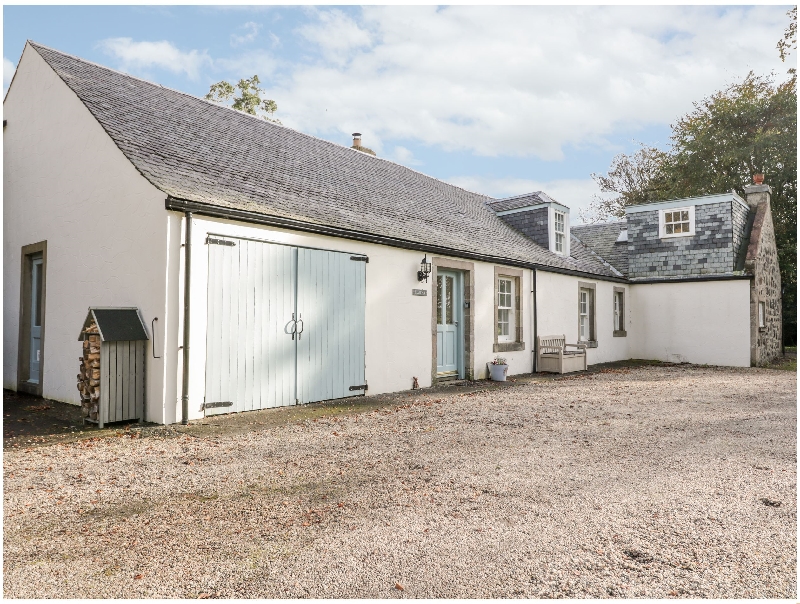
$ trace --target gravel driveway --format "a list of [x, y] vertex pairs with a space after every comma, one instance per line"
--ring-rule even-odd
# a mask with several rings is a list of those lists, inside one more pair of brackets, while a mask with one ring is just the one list
[[407, 404], [349, 416], [312, 420], [234, 435], [194, 436], [166, 431], [159, 436], [107, 438], [4, 452], [4, 596], [17, 598], [160, 597], [638, 597], [796, 598], [796, 373], [761, 369], [726, 369], [676, 366], [630, 368], [468, 394], [415, 393]]

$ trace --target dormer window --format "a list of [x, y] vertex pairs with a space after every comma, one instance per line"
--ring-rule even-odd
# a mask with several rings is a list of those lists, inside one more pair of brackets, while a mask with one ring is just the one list
[[659, 229], [661, 238], [666, 238], [695, 235], [694, 205], [689, 207], [661, 210], [659, 212]]
[[555, 219], [554, 223], [555, 237], [555, 251], [562, 254], [564, 253], [565, 225], [565, 217], [564, 213], [557, 211], [554, 212]]

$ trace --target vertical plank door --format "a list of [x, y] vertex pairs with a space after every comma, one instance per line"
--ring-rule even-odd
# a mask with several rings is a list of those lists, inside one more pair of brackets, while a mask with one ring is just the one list
[[363, 386], [365, 382], [365, 306], [366, 264], [362, 258], [346, 253], [300, 248], [298, 252], [297, 269], [297, 303], [298, 325], [297, 356], [297, 397], [300, 404], [364, 394], [364, 390], [351, 390], [351, 386]]
[[[292, 338], [292, 316], [295, 311], [296, 248], [274, 244], [209, 236], [208, 251], [209, 255], [205, 414], [211, 415], [295, 404], [296, 340]], [[215, 406], [219, 403], [233, 403], [225, 406]], [[227, 243], [211, 243], [211, 239]]]

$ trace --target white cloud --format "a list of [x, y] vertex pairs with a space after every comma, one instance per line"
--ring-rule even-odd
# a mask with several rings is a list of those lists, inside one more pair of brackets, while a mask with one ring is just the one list
[[320, 60], [297, 65], [272, 95], [281, 105], [281, 120], [301, 130], [323, 134], [369, 131], [373, 143], [402, 139], [485, 155], [517, 155], [559, 161], [566, 145], [608, 147], [608, 137], [623, 126], [628, 130], [651, 124], [668, 124], [691, 109], [693, 103], [752, 70], [784, 74], [789, 65], [782, 65], [774, 48], [786, 24], [785, 7], [762, 6], [721, 8], [716, 6], [616, 7], [501, 7], [455, 6], [445, 7], [366, 7], [356, 19], [336, 10], [315, 10], [309, 13], [313, 21], [297, 31], [321, 50]]
[[3, 86], [4, 90], [8, 88], [13, 77], [16, 69], [16, 65], [11, 61], [5, 57], [3, 57]]
[[261, 86], [264, 86], [264, 79], [275, 71], [277, 62], [272, 55], [264, 51], [259, 50], [246, 53], [240, 56], [229, 58], [222, 58], [214, 60], [213, 65], [215, 71], [224, 73], [228, 78], [236, 81], [243, 77], [249, 77], [253, 75], [258, 75], [261, 81]]
[[579, 223], [578, 214], [579, 210], [587, 208], [594, 195], [601, 195], [600, 189], [592, 179], [557, 179], [549, 181], [543, 181], [531, 179], [509, 178], [490, 178], [471, 176], [455, 176], [444, 180], [450, 183], [471, 191], [497, 198], [503, 198], [538, 191], [542, 191], [555, 200], [570, 208], [571, 223], [575, 224]]
[[420, 165], [423, 163], [414, 157], [413, 152], [405, 147], [399, 145], [394, 147], [390, 159], [398, 163], [408, 166], [416, 165]]
[[236, 34], [232, 34], [231, 37], [230, 45], [234, 47], [239, 46], [253, 42], [256, 38], [261, 27], [260, 24], [251, 21], [244, 24], [240, 29], [244, 29], [245, 33], [241, 35]]
[[141, 75], [146, 75], [149, 69], [156, 68], [162, 69], [175, 73], [184, 73], [191, 79], [197, 79], [203, 67], [211, 64], [211, 59], [205, 51], [192, 50], [187, 52], [181, 51], [169, 41], [134, 41], [130, 38], [109, 38], [101, 41], [98, 46], [108, 54], [116, 58], [120, 63], [120, 68], [124, 71]]
[[280, 47], [281, 43], [280, 37], [271, 31], [268, 34], [271, 41], [272, 48]]
[[297, 31], [303, 37], [320, 47], [326, 59], [337, 64], [343, 64], [350, 56], [352, 51], [371, 46], [372, 38], [370, 32], [358, 25], [355, 20], [336, 9], [328, 11], [313, 11], [309, 14], [315, 14], [318, 21], [301, 26]]

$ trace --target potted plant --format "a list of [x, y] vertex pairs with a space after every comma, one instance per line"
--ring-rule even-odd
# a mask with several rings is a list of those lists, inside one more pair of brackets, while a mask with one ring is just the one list
[[508, 369], [508, 366], [505, 358], [497, 357], [488, 364], [491, 380], [496, 381], [506, 381], [506, 377]]

